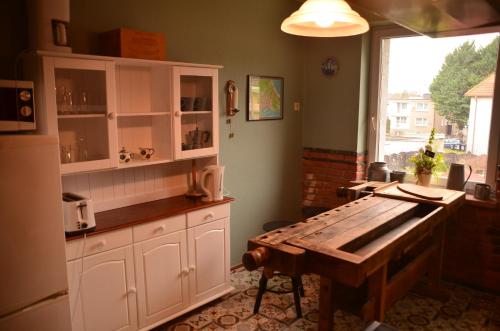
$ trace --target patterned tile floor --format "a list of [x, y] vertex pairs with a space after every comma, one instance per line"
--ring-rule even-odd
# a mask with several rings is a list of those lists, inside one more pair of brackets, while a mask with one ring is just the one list
[[[253, 307], [261, 271], [248, 272], [241, 268], [232, 272], [231, 279], [234, 291], [224, 297], [164, 325], [158, 327], [153, 331], [226, 330], [248, 331], [259, 330], [316, 330], [318, 317], [319, 277], [314, 275], [302, 275], [306, 297], [301, 300], [303, 315], [301, 319], [296, 319], [292, 293], [278, 294], [266, 292], [263, 298], [259, 314], [253, 315]], [[453, 284], [448, 283], [444, 285], [450, 290], [450, 299], [445, 303], [410, 293], [400, 300], [387, 312], [385, 323], [402, 330], [448, 330], [495, 331], [500, 330], [500, 297]], [[335, 314], [335, 330], [363, 330], [367, 324], [357, 316], [338, 310]], [[268, 287], [278, 291], [290, 289], [289, 277], [275, 277], [268, 282]]]

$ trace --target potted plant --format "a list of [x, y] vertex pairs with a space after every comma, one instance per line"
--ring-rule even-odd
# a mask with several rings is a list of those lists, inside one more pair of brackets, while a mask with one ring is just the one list
[[414, 173], [417, 178], [417, 185], [429, 186], [431, 179], [432, 175], [436, 172], [438, 164], [443, 163], [442, 155], [434, 152], [433, 149], [433, 145], [435, 137], [435, 129], [433, 128], [430, 134], [429, 139], [425, 147], [420, 149], [417, 154], [411, 157], [410, 160], [414, 165]]

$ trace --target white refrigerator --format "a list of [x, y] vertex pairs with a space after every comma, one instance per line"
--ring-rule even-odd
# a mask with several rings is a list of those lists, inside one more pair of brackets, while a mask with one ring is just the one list
[[36, 135], [0, 135], [0, 331], [19, 330], [55, 331], [62, 330], [71, 330], [70, 314], [65, 256], [65, 245], [59, 165], [59, 151], [57, 137]]

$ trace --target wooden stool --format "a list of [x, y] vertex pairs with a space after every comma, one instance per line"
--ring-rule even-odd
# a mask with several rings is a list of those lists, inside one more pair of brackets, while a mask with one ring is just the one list
[[[283, 274], [279, 273], [275, 273], [274, 271], [264, 268], [261, 277], [259, 281], [259, 289], [257, 294], [255, 303], [254, 308], [254, 314], [257, 314], [259, 311], [262, 298], [266, 290], [275, 293], [280, 294], [293, 292], [296, 312], [297, 318], [301, 318], [302, 316], [300, 301], [300, 296], [304, 297], [305, 295], [301, 278], [301, 276], [291, 276], [292, 286], [292, 291], [279, 291], [268, 290], [267, 287], [268, 280], [274, 276], [279, 276]], [[280, 220], [266, 223], [262, 226], [264, 231], [269, 232], [282, 227], [291, 225], [296, 223], [292, 221]]]

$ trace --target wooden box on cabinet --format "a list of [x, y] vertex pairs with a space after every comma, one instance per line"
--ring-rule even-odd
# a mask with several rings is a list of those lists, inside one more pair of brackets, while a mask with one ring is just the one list
[[103, 55], [131, 58], [157, 60], [165, 60], [165, 39], [164, 34], [161, 33], [147, 32], [124, 28], [120, 28], [114, 30], [102, 33], [99, 35], [101, 51]]

